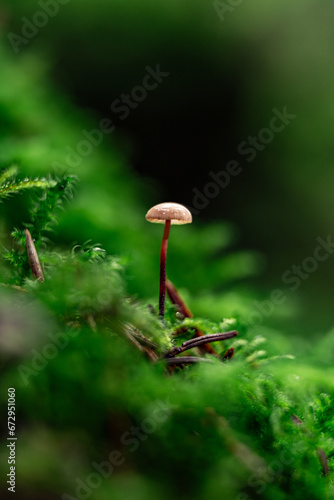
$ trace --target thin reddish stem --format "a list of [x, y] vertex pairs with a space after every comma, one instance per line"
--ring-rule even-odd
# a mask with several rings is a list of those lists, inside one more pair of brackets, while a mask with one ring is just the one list
[[160, 319], [164, 320], [165, 304], [166, 282], [166, 260], [167, 254], [168, 238], [170, 229], [171, 221], [166, 219], [163, 237], [161, 246], [160, 261], [160, 277], [159, 300], [159, 315]]

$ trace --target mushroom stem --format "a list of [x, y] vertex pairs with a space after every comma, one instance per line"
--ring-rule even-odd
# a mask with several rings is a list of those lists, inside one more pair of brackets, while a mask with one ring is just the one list
[[160, 277], [159, 300], [159, 318], [163, 320], [164, 319], [165, 305], [166, 281], [166, 261], [168, 241], [169, 232], [170, 230], [171, 220], [166, 220], [165, 225], [163, 237], [161, 246], [160, 261]]

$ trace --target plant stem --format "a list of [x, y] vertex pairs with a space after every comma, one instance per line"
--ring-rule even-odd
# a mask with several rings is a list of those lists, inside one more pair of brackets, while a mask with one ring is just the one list
[[167, 279], [166, 282], [166, 290], [169, 297], [173, 304], [177, 306], [178, 312], [179, 312], [185, 317], [192, 318], [193, 316], [189, 308], [185, 303], [174, 285], [171, 281]]
[[[166, 289], [170, 299], [174, 305], [176, 305], [179, 312], [185, 317], [192, 318], [193, 316], [189, 308], [184, 301], [171, 281], [167, 279], [166, 282]], [[210, 344], [206, 343], [208, 344], [203, 344], [199, 346], [199, 350], [203, 353], [207, 353], [212, 354], [218, 356], [218, 354], [214, 348]], [[199, 329], [195, 328], [195, 336], [198, 337], [205, 335]]]
[[30, 233], [28, 229], [25, 229], [26, 242], [26, 246], [28, 258], [32, 273], [35, 277], [37, 279], [42, 282], [44, 281], [44, 277], [35, 246]]
[[163, 237], [161, 246], [160, 263], [160, 277], [159, 300], [159, 318], [163, 320], [164, 319], [165, 303], [166, 281], [166, 258], [167, 254], [168, 238], [170, 229], [171, 221], [166, 219]]
[[197, 363], [202, 362], [212, 362], [212, 360], [211, 359], [194, 356], [179, 356], [181, 357], [165, 358], [159, 361], [163, 361], [168, 365], [181, 365], [186, 363], [189, 364]]
[[191, 339], [182, 343], [182, 345], [178, 347], [175, 347], [166, 353], [165, 356], [169, 358], [174, 356], [180, 353], [198, 346], [210, 342], [222, 341], [236, 337], [239, 333], [236, 331], [230, 331], [228, 332], [220, 333], [205, 335]]

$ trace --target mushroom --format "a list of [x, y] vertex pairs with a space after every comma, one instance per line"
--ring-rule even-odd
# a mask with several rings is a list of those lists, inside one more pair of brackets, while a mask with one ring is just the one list
[[146, 213], [146, 221], [157, 223], [165, 223], [164, 233], [161, 246], [160, 261], [160, 276], [159, 299], [159, 317], [163, 320], [164, 316], [166, 283], [166, 258], [167, 254], [168, 238], [171, 224], [186, 224], [192, 222], [192, 216], [189, 210], [182, 205], [176, 203], [166, 202], [154, 206]]

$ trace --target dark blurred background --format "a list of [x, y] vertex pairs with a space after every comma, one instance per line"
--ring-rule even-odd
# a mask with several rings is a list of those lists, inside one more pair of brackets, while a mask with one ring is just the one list
[[[334, 197], [333, 138], [334, 98], [334, 4], [322, 0], [285, 2], [256, 0], [240, 2], [195, 0], [141, 0], [101, 0], [87, 1], [72, 0], [59, 6], [58, 12], [26, 43], [19, 44], [17, 62], [26, 53], [36, 54], [48, 61], [51, 78], [72, 103], [100, 118], [110, 118], [117, 127], [112, 139], [129, 159], [129, 163], [151, 190], [150, 204], [172, 199], [193, 207], [195, 194], [208, 192], [209, 172], [221, 172], [232, 159], [239, 162], [242, 172], [210, 199], [194, 218], [198, 224], [221, 220], [233, 223], [239, 233], [235, 248], [259, 251], [264, 259], [263, 271], [252, 280], [252, 285], [265, 300], [273, 288], [281, 288], [299, 307], [299, 315], [289, 327], [290, 331], [329, 329], [333, 323], [331, 308], [334, 276], [333, 256], [318, 264], [316, 272], [308, 273], [294, 294], [282, 280], [283, 274], [314, 254], [318, 236], [325, 240], [333, 234]], [[7, 33], [22, 34], [23, 26], [53, 1], [1, 0], [1, 18], [9, 49], [13, 49]], [[121, 120], [121, 113], [110, 110], [112, 103], [142, 83], [149, 67], [154, 69], [158, 66], [169, 75]], [[283, 113], [284, 108], [295, 117], [279, 132], [262, 134], [255, 157], [249, 162], [251, 155], [240, 152], [240, 145], [269, 126], [276, 110]]]

